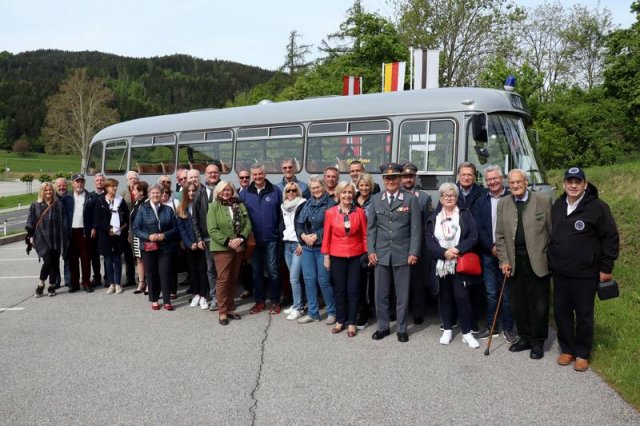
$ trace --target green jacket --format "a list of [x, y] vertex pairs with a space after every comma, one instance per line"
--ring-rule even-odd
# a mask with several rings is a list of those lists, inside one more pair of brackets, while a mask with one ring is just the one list
[[[229, 250], [228, 244], [229, 240], [238, 237], [233, 230], [233, 225], [230, 212], [228, 207], [223, 205], [214, 200], [209, 206], [207, 217], [207, 226], [209, 234], [211, 238], [209, 247], [210, 251], [224, 251]], [[241, 222], [241, 237], [246, 240], [251, 232], [251, 224], [245, 204], [240, 202]]]

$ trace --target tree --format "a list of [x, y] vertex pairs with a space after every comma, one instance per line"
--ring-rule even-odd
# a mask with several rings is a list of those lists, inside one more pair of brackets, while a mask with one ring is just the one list
[[73, 69], [70, 77], [61, 84], [58, 93], [50, 97], [47, 101], [48, 110], [45, 121], [46, 126], [44, 130], [46, 152], [57, 153], [79, 153], [82, 159], [81, 168], [84, 171], [91, 140], [97, 131], [119, 120], [117, 111], [109, 106], [113, 99], [113, 92], [105, 86], [104, 81], [99, 78], [89, 79], [86, 68]]
[[289, 42], [286, 47], [285, 63], [282, 68], [285, 71], [291, 76], [300, 72], [307, 70], [312, 63], [306, 61], [306, 57], [310, 52], [310, 48], [313, 45], [307, 44], [300, 44], [298, 40], [301, 36], [296, 30], [291, 30], [289, 37]]
[[2, 118], [4, 119], [0, 119], [0, 149], [9, 149], [10, 145], [8, 138], [8, 118]]
[[14, 143], [12, 148], [13, 152], [19, 154], [17, 155], [23, 156], [31, 150], [31, 143], [25, 138], [20, 138]]
[[400, 35], [405, 44], [430, 49], [441, 49], [441, 85], [446, 86], [456, 86], [475, 85], [480, 72], [483, 68], [486, 60], [494, 56], [500, 49], [504, 39], [509, 33], [512, 18], [510, 14], [517, 14], [519, 9], [506, 4], [506, 0], [472, 0], [462, 1], [440, 0], [391, 0], [395, 5]]

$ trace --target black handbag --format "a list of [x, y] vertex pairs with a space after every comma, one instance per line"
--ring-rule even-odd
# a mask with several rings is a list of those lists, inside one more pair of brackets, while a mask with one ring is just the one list
[[617, 281], [613, 280], [611, 280], [604, 282], [599, 282], [597, 285], [597, 291], [598, 297], [601, 301], [619, 297], [619, 289]]

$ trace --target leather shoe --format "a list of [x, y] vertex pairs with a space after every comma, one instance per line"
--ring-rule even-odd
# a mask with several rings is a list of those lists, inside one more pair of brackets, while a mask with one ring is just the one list
[[94, 292], [93, 291], [93, 290], [90, 286], [87, 286], [83, 287], [83, 290], [88, 293]]
[[531, 349], [530, 354], [530, 359], [532, 359], [536, 360], [541, 359], [544, 357], [544, 353], [542, 348], [536, 347], [535, 347]]
[[558, 357], [557, 362], [559, 365], [564, 366], [571, 364], [572, 361], [573, 363], [574, 357], [572, 354], [563, 353]]
[[69, 293], [74, 293], [78, 291], [80, 289], [77, 287], [69, 287], [68, 292]]
[[589, 363], [587, 359], [585, 359], [577, 357], [574, 364], [574, 370], [579, 372], [583, 372], [587, 370], [589, 366]]
[[424, 320], [424, 318], [422, 317], [414, 317], [413, 322], [416, 326], [417, 325], [423, 324]]
[[509, 351], [514, 352], [520, 352], [526, 350], [531, 349], [531, 346], [528, 341], [525, 340], [521, 338], [516, 342], [509, 347]]
[[397, 335], [398, 341], [404, 343], [409, 341], [408, 334], [406, 333], [402, 333], [398, 332]]
[[372, 338], [372, 339], [376, 340], [380, 340], [390, 335], [390, 331], [388, 329], [386, 330], [379, 330], [373, 333]]

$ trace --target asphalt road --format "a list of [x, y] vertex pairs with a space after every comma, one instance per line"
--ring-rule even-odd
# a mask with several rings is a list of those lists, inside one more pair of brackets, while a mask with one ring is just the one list
[[0, 246], [0, 415], [2, 424], [223, 424], [235, 425], [310, 424], [536, 424], [617, 425], [640, 424], [640, 414], [625, 402], [594, 372], [579, 373], [555, 363], [558, 350], [554, 335], [549, 339], [543, 361], [531, 361], [527, 353], [511, 354], [502, 338], [494, 339], [491, 356], [483, 356], [483, 348], [472, 350], [462, 344], [459, 333], [448, 347], [439, 345], [438, 319], [433, 314], [424, 325], [409, 327], [410, 343], [400, 344], [393, 335], [379, 342], [371, 340], [374, 325], [350, 339], [344, 333], [333, 336], [325, 323], [301, 325], [286, 320], [283, 314], [271, 317], [267, 314], [248, 315], [249, 303], [239, 307], [244, 319], [223, 327], [217, 323], [215, 313], [188, 307], [188, 298], [180, 295], [175, 312], [152, 311], [146, 299], [129, 289], [120, 295], [108, 295], [103, 292], [67, 294], [63, 288], [55, 298], [33, 298], [39, 266], [33, 254], [27, 258], [22, 242]]

